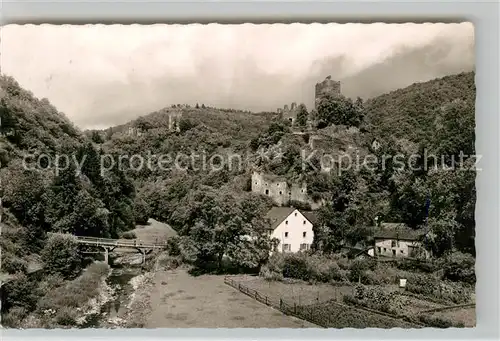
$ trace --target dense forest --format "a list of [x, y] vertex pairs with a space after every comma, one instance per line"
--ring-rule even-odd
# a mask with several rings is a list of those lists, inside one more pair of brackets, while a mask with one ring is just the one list
[[[141, 117], [127, 124], [101, 131], [81, 131], [45, 99], [39, 100], [9, 77], [0, 76], [0, 113], [0, 174], [3, 209], [1, 242], [2, 254], [2, 273], [13, 274], [27, 273], [31, 263], [48, 264], [68, 241], [48, 238], [49, 232], [116, 238], [151, 218], [170, 224], [179, 234], [177, 248], [196, 264], [220, 266], [222, 255], [230, 255], [238, 266], [250, 268], [261, 265], [266, 261], [271, 244], [265, 237], [265, 212], [273, 205], [269, 198], [250, 193], [250, 176], [254, 168], [291, 179], [307, 181], [310, 196], [326, 203], [319, 209], [320, 224], [315, 227], [315, 252], [336, 253], [345, 244], [369, 243], [376, 216], [380, 221], [405, 223], [413, 229], [428, 229], [426, 244], [438, 257], [457, 250], [474, 255], [475, 220], [474, 119], [475, 92], [474, 73], [463, 73], [413, 85], [363, 102], [342, 97], [324, 99], [316, 111], [302, 107], [296, 126], [281, 120], [276, 113], [253, 113], [235, 110], [210, 108], [202, 104], [193, 107], [176, 105]], [[106, 154], [119, 164], [121, 155], [143, 154], [147, 152], [157, 155], [195, 152], [207, 156], [237, 154], [242, 156], [240, 164], [232, 168], [226, 162], [219, 170], [199, 169], [187, 162], [184, 169], [136, 169], [130, 164], [101, 171], [101, 159]], [[317, 168], [322, 154], [338, 154], [344, 152], [376, 155], [378, 160], [373, 171], [351, 169], [341, 172], [323, 172]], [[308, 167], [302, 167], [301, 150], [313, 151], [309, 143], [310, 133], [294, 134], [303, 129], [309, 119], [316, 120], [315, 134], [325, 136], [325, 143]], [[32, 311], [37, 305], [25, 293], [42, 289], [30, 284], [11, 294], [8, 304]], [[74, 278], [77, 271], [68, 271], [68, 265], [52, 262], [49, 271], [66, 279]], [[400, 155], [418, 170], [400, 167], [394, 159], [382, 162], [382, 155]], [[62, 171], [50, 166], [57, 154], [71, 156]], [[178, 130], [168, 129], [168, 113], [181, 114]], [[21, 159], [30, 154], [30, 160], [42, 160], [41, 166], [27, 169]], [[78, 269], [79, 257], [69, 251], [66, 255], [73, 262], [71, 268]], [[83, 160], [81, 170], [73, 160]]]

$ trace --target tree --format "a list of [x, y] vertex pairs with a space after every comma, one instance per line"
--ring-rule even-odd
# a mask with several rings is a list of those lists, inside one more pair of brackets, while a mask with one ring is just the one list
[[189, 245], [195, 265], [201, 268], [222, 270], [223, 255], [227, 255], [233, 264], [244, 267], [257, 267], [270, 249], [270, 240], [265, 234], [265, 224], [263, 220], [262, 209], [258, 209], [250, 199], [240, 201], [230, 193], [218, 191], [205, 186], [191, 194], [186, 201], [187, 206], [176, 219], [182, 223], [180, 234]]
[[140, 117], [134, 122], [134, 126], [142, 131], [145, 131], [150, 129], [153, 128], [153, 127], [150, 121], [144, 117]]
[[352, 100], [341, 95], [327, 94], [321, 98], [318, 104], [317, 111], [317, 119], [318, 117], [320, 127], [327, 126], [333, 124], [359, 127], [363, 118], [359, 107], [353, 104]]
[[78, 250], [78, 243], [75, 237], [66, 235], [56, 234], [52, 234], [49, 238], [41, 253], [42, 260], [45, 264], [44, 269], [47, 273], [54, 274], [60, 274], [67, 279], [72, 279], [78, 276], [82, 268], [82, 258]]
[[146, 201], [142, 198], [142, 196], [137, 195], [134, 200], [134, 213], [135, 223], [138, 224], [142, 225], [146, 225], [149, 219], [150, 215], [150, 208]]
[[91, 134], [91, 139], [94, 143], [99, 144], [105, 143], [104, 142], [104, 140], [101, 135], [98, 131], [92, 131]]
[[298, 112], [297, 114], [296, 123], [298, 126], [305, 127], [307, 123], [309, 114], [308, 113], [306, 106], [304, 104], [300, 104], [298, 107]]
[[438, 128], [433, 138], [433, 144], [437, 155], [443, 155], [450, 165], [452, 155], [454, 158], [457, 163], [461, 152], [467, 156], [473, 155], [475, 152], [474, 144], [475, 138], [475, 113], [474, 104], [467, 101], [459, 100], [455, 100], [442, 106], [438, 111], [437, 120], [436, 124]]

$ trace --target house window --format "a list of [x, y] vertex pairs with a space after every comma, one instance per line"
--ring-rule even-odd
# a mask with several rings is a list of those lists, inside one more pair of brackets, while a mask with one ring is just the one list
[[396, 255], [396, 250], [392, 250], [393, 257], [394, 256]]
[[304, 226], [306, 224], [306, 220], [304, 220], [303, 223]]
[[305, 243], [301, 244], [300, 245], [300, 250], [308, 250], [309, 248], [309, 244]]
[[394, 240], [392, 240], [391, 245], [391, 247], [396, 247], [396, 241]]
[[282, 249], [283, 252], [287, 252], [291, 250], [291, 245], [289, 244], [283, 244]]
[[388, 250], [385, 248], [383, 248], [383, 251], [386, 252]]
[[303, 237], [306, 237], [306, 232], [303, 232]]
[[297, 212], [295, 212], [294, 216], [297, 216]]
[[288, 195], [291, 196], [291, 192], [289, 192]]
[[286, 219], [285, 224], [288, 225], [288, 220], [287, 221]]
[[404, 250], [400, 250], [400, 253], [403, 254], [404, 254]]
[[280, 191], [279, 194], [282, 195], [282, 191]]
[[255, 185], [259, 184], [257, 183], [259, 182], [255, 182]]
[[377, 252], [380, 253], [381, 253], [381, 248], [379, 247], [377, 247]]
[[269, 191], [267, 188], [265, 191], [266, 196], [267, 195], [269, 195]]
[[288, 236], [288, 232], [285, 232], [285, 238], [289, 237]]

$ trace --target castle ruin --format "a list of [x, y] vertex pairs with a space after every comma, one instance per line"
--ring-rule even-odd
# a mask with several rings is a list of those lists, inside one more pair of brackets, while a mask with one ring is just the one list
[[[317, 110], [318, 105], [321, 99], [327, 95], [332, 94], [337, 96], [341, 94], [341, 85], [340, 81], [336, 81], [332, 80], [329, 74], [322, 82], [316, 83], [315, 88], [315, 109]], [[280, 114], [281, 119], [288, 121], [293, 125], [295, 123], [297, 116], [299, 112], [297, 104], [293, 102], [290, 108], [285, 104], [283, 109], [279, 108], [277, 109], [277, 113]]]
[[289, 183], [283, 178], [268, 174], [259, 173], [254, 171], [252, 175], [252, 183], [251, 188], [252, 192], [271, 197], [276, 204], [280, 206], [288, 206], [292, 201], [308, 204], [314, 209], [318, 206], [314, 201], [310, 199], [307, 190], [307, 185], [305, 182], [301, 183]]
[[168, 113], [168, 118], [169, 116], [168, 123], [168, 129], [171, 131], [175, 131], [180, 132], [180, 127], [179, 123], [182, 116], [183, 115], [179, 112], [175, 113]]
[[298, 107], [295, 101], [291, 103], [291, 107], [289, 109], [288, 105], [284, 105], [284, 108], [282, 109], [279, 108], [277, 111], [280, 115], [281, 119], [289, 121], [292, 124], [294, 124], [297, 117], [298, 111]]
[[332, 80], [330, 75], [329, 75], [321, 82], [316, 84], [315, 89], [315, 109], [317, 110], [318, 105], [321, 99], [327, 95], [331, 94], [334, 95], [340, 95], [341, 93], [341, 86], [340, 81], [336, 81]]

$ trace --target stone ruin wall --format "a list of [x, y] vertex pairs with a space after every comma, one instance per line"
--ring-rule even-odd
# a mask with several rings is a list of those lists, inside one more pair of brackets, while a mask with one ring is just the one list
[[168, 129], [172, 131], [174, 130], [179, 132], [180, 130], [179, 122], [182, 117], [182, 113], [178, 112], [179, 113], [170, 113], [168, 114], [169, 118], [168, 122]]
[[280, 206], [286, 206], [292, 201], [296, 201], [310, 204], [313, 209], [317, 208], [319, 205], [310, 199], [307, 193], [307, 184], [305, 183], [300, 184], [296, 183], [289, 184], [284, 180], [276, 177], [276, 178], [257, 172], [253, 172], [252, 177], [252, 181], [251, 192], [271, 197], [276, 204]]
[[297, 102], [292, 102], [290, 107], [290, 109], [288, 105], [284, 105], [283, 109], [280, 108], [279, 107], [277, 111], [280, 115], [281, 119], [290, 121], [293, 124], [295, 122], [298, 112], [298, 107], [296, 103]]

